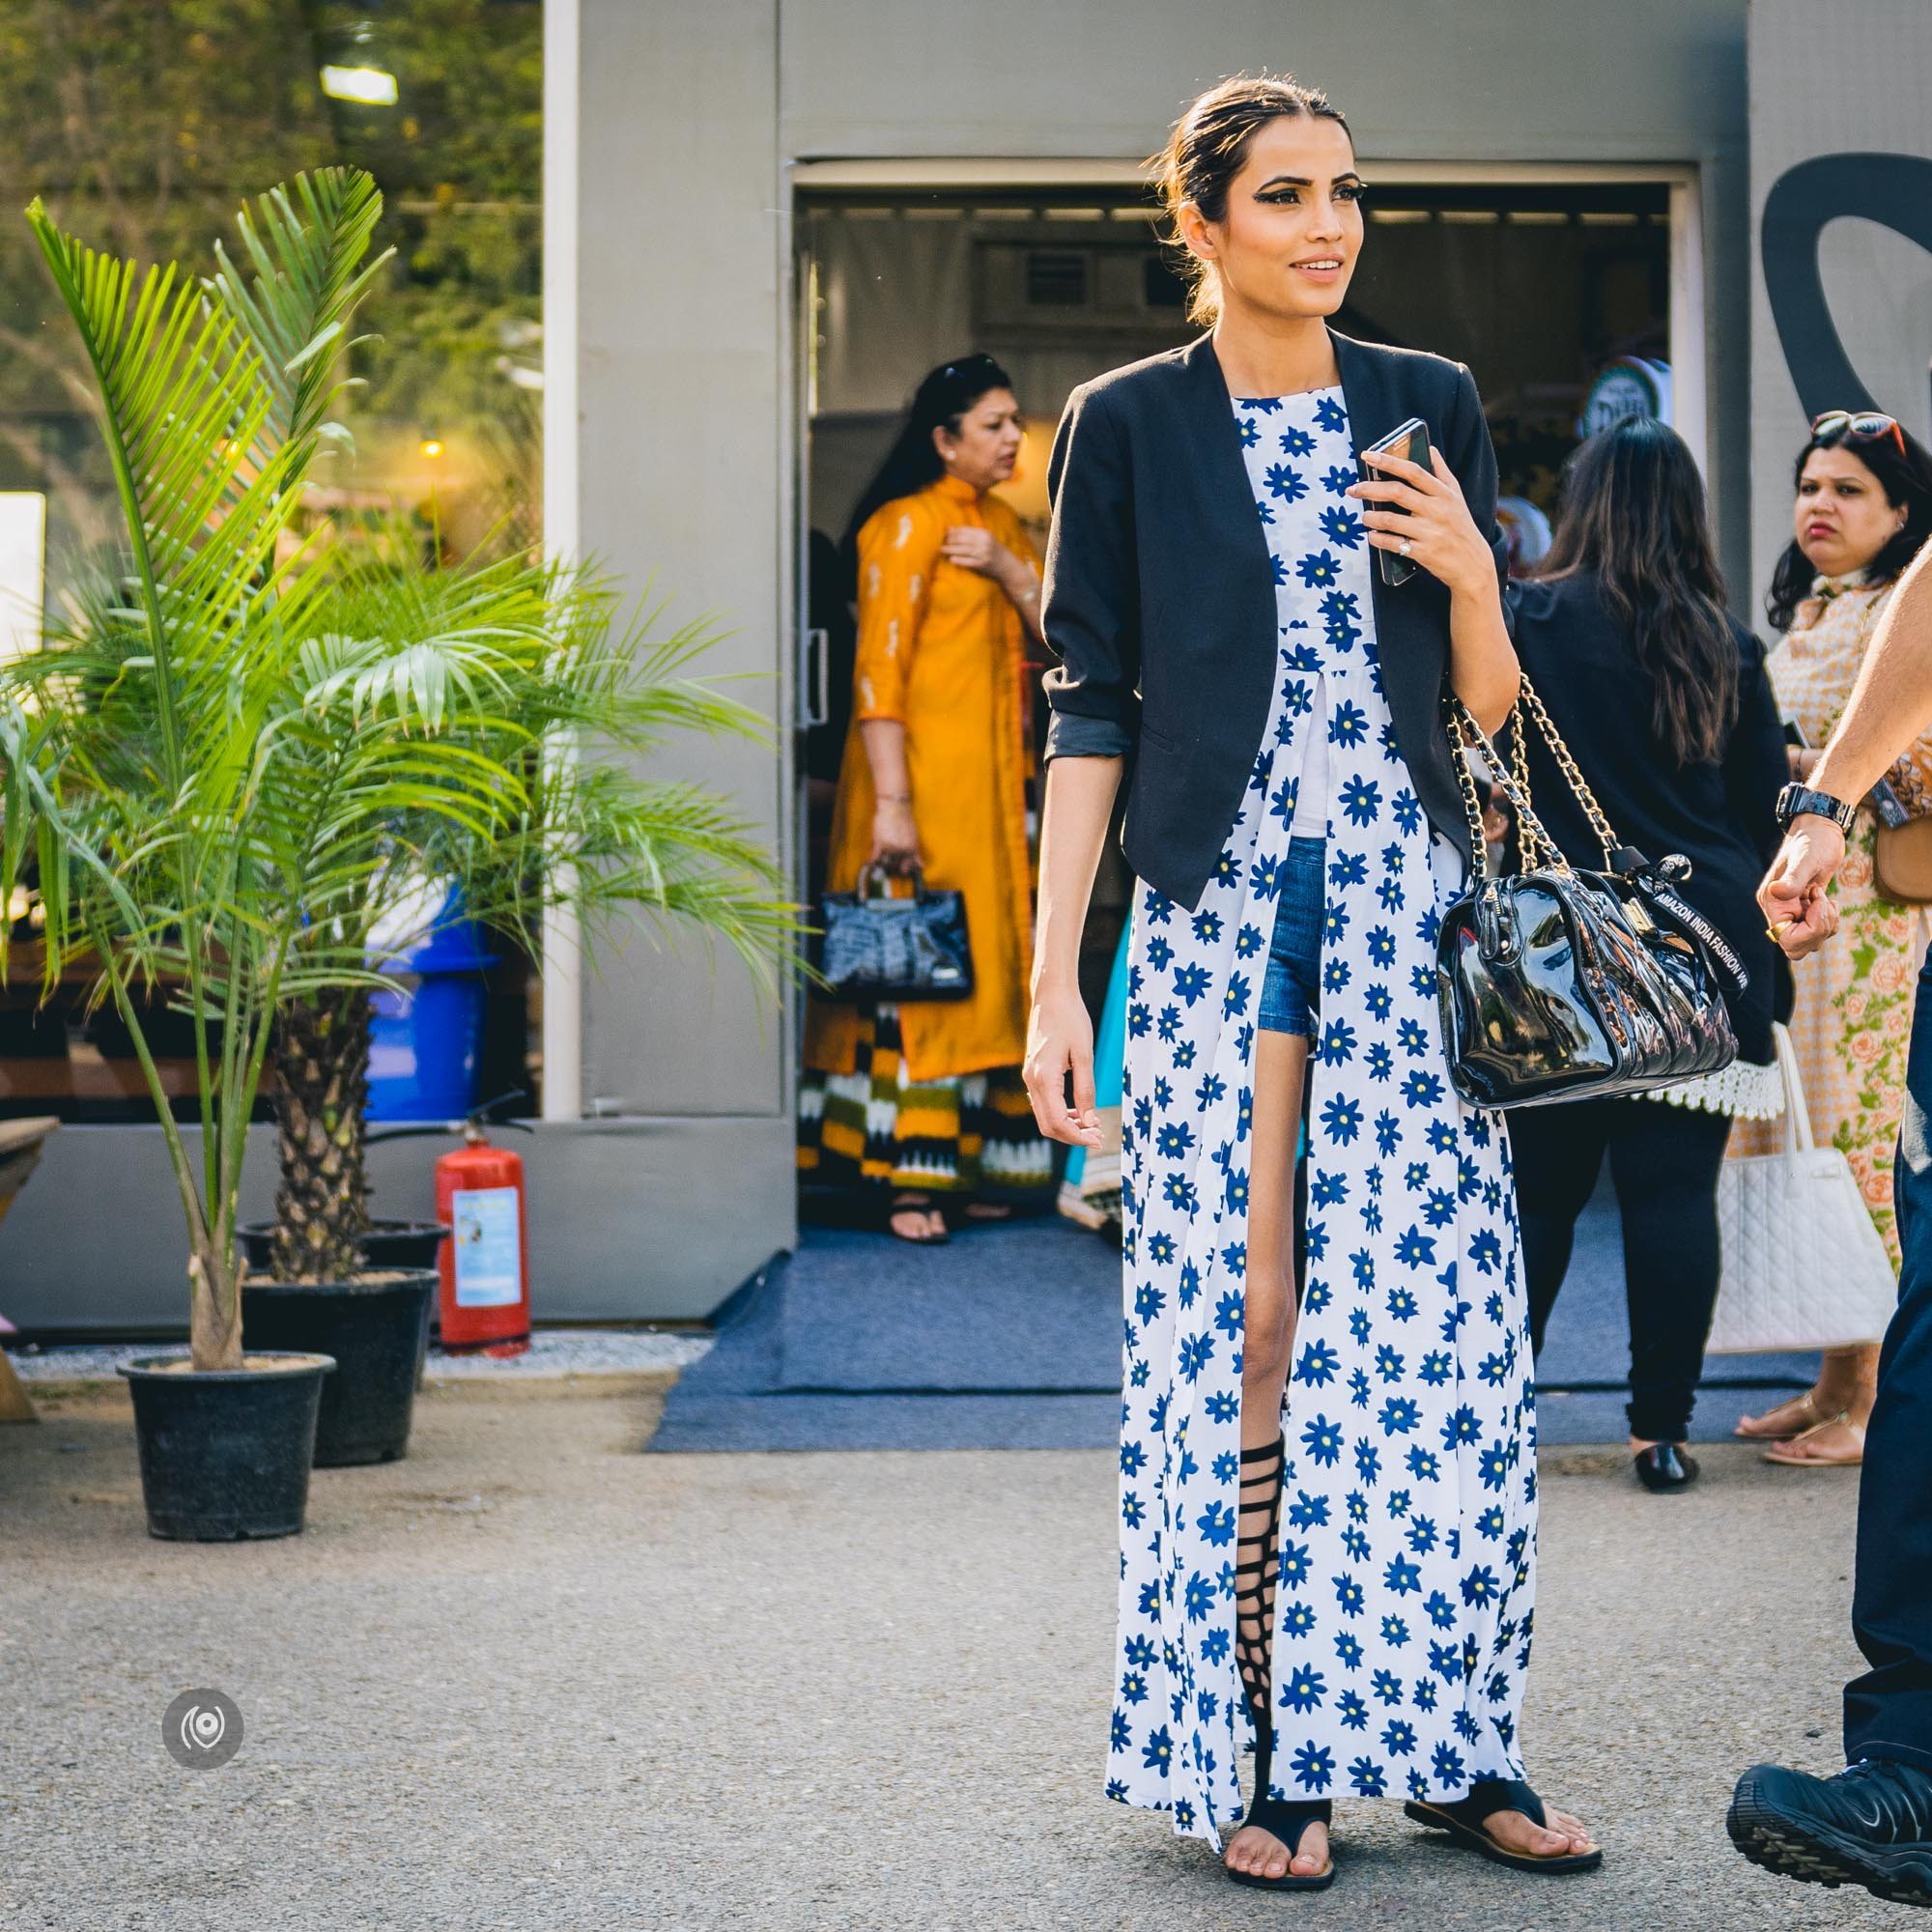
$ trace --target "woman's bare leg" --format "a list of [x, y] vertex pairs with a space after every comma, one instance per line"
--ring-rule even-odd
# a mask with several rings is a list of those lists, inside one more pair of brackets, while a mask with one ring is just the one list
[[[1260, 1029], [1257, 1034], [1246, 1258], [1240, 1440], [1243, 1451], [1265, 1448], [1281, 1436], [1283, 1401], [1294, 1335], [1296, 1310], [1293, 1249], [1294, 1167], [1309, 1041], [1303, 1037]], [[1272, 1833], [1245, 1826], [1229, 1841], [1224, 1860], [1231, 1868], [1265, 1877], [1282, 1877], [1292, 1869], [1287, 1849]], [[1307, 1828], [1292, 1868], [1296, 1875], [1315, 1875], [1325, 1866], [1328, 1856], [1326, 1829], [1318, 1823]], [[1251, 1509], [1244, 1508], [1236, 1535], [1249, 1537]]]
[[1309, 1043], [1304, 1037], [1263, 1030], [1257, 1032], [1246, 1263], [1240, 1440], [1243, 1448], [1262, 1447], [1277, 1437], [1296, 1318], [1293, 1245], [1294, 1168]]

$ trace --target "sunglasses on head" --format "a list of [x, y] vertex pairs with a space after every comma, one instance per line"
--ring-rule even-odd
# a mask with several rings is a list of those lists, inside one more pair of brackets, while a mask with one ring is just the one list
[[1842, 410], [1831, 410], [1812, 417], [1809, 434], [1814, 438], [1842, 431], [1848, 437], [1863, 440], [1874, 440], [1891, 438], [1901, 457], [1908, 454], [1902, 426], [1892, 417], [1880, 412], [1853, 412]]

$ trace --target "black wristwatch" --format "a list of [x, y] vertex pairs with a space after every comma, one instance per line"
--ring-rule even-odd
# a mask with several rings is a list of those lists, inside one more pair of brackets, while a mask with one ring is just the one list
[[1790, 781], [1778, 793], [1775, 813], [1780, 828], [1788, 829], [1793, 819], [1801, 815], [1818, 815], [1832, 820], [1848, 838], [1853, 828], [1857, 808], [1828, 793], [1811, 788], [1798, 781]]

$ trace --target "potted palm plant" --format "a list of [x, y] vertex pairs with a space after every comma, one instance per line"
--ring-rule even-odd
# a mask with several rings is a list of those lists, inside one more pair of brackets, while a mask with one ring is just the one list
[[[381, 263], [367, 260], [381, 199], [366, 174], [329, 169], [278, 187], [242, 217], [248, 275], [219, 251], [211, 280], [105, 257], [59, 229], [37, 200], [27, 217], [92, 367], [127, 540], [126, 570], [76, 600], [42, 649], [0, 669], [0, 899], [33, 869], [43, 907], [46, 987], [83, 957], [128, 1031], [156, 1112], [184, 1218], [189, 1288], [189, 1350], [128, 1364], [150, 1531], [198, 1539], [286, 1535], [301, 1528], [327, 1353], [280, 1346], [245, 1353], [238, 1208], [248, 1127], [280, 1014], [353, 1006], [384, 980], [366, 958], [367, 920], [386, 879], [440, 853], [513, 923], [530, 924], [568, 893], [595, 913], [620, 904], [701, 908], [753, 959], [782, 952], [788, 921], [768, 861], [713, 799], [690, 788], [650, 788], [594, 741], [607, 725], [619, 749], [635, 707], [602, 717], [579, 690], [633, 691], [609, 640], [610, 592], [574, 571], [527, 564], [471, 576], [469, 621], [404, 637], [401, 626], [346, 621], [378, 593], [375, 554], [358, 558], [299, 515], [310, 470], [341, 435], [330, 416], [354, 316]], [[198, 1076], [194, 1120], [178, 1122], [148, 1041], [157, 1015], [188, 1024]], [[714, 724], [743, 723], [696, 689], [679, 702]], [[562, 735], [582, 727], [580, 756], [558, 755]], [[689, 874], [685, 892], [645, 888]]]
[[[754, 967], [767, 968], [786, 930], [768, 864], [703, 789], [637, 778], [633, 763], [671, 731], [755, 732], [756, 717], [685, 675], [710, 639], [700, 625], [656, 637], [649, 617], [616, 630], [614, 594], [594, 575], [518, 554], [443, 568], [393, 531], [335, 549], [337, 571], [318, 608], [335, 675], [350, 666], [371, 694], [384, 679], [411, 692], [421, 723], [467, 747], [517, 806], [484, 821], [404, 805], [344, 830], [364, 845], [352, 889], [299, 935], [296, 951], [337, 960], [406, 955], [457, 923], [497, 931], [534, 954], [546, 912], [569, 904], [592, 947], [627, 912], [668, 916], [724, 937]], [[368, 983], [348, 976], [327, 990], [282, 1003], [272, 1074], [280, 1163], [274, 1222], [242, 1230], [261, 1272], [244, 1288], [245, 1329], [285, 1348], [332, 1354], [338, 1368], [324, 1389], [315, 1456], [318, 1466], [390, 1460], [405, 1452], [433, 1281], [433, 1247], [411, 1260], [408, 1224], [373, 1225], [368, 1210], [364, 1114], [371, 1048]]]

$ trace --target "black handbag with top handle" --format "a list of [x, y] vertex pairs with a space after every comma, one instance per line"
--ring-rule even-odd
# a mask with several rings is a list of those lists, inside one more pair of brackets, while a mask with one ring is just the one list
[[814, 962], [826, 983], [818, 989], [823, 997], [843, 1003], [957, 1001], [972, 995], [974, 977], [963, 894], [956, 891], [928, 891], [916, 866], [909, 895], [872, 890], [889, 882], [877, 867], [862, 867], [854, 892], [822, 895]]
[[[1445, 912], [1437, 943], [1437, 985], [1447, 1059], [1456, 1090], [1469, 1104], [1497, 1109], [1634, 1094], [1717, 1071], [1736, 1058], [1737, 1041], [1716, 975], [1725, 972], [1741, 989], [1748, 976], [1722, 935], [1673, 890], [1690, 871], [1690, 861], [1677, 854], [1656, 863], [1618, 840], [1540, 699], [1525, 679], [1515, 718], [1514, 760], [1505, 762], [1460, 701], [1448, 697], [1448, 728], [1470, 827], [1472, 871], [1469, 892]], [[1571, 866], [1536, 818], [1528, 790], [1522, 744], [1525, 719], [1543, 733], [1604, 848], [1605, 869], [1587, 870]], [[1487, 876], [1482, 816], [1470, 761], [1478, 748], [1516, 813], [1520, 870]]]

